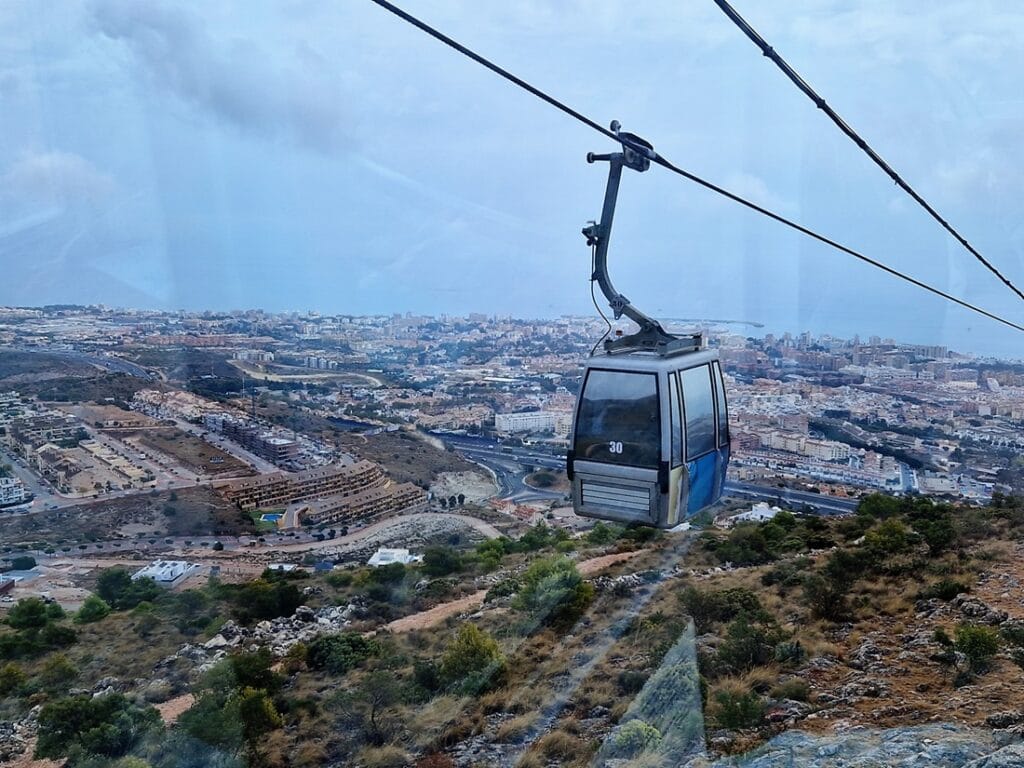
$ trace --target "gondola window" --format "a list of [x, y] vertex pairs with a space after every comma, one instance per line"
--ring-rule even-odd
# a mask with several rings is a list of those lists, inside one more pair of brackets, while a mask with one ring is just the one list
[[660, 446], [660, 420], [656, 378], [654, 374], [593, 370], [588, 375], [584, 386], [577, 423], [576, 442], [578, 456], [586, 460], [623, 465], [656, 468]]
[[711, 383], [710, 368], [705, 364], [681, 372], [684, 397], [684, 412], [686, 431], [687, 460], [690, 461], [715, 449], [715, 422], [714, 401]]

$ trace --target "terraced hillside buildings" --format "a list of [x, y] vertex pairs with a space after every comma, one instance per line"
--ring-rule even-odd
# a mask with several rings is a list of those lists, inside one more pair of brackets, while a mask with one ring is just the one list
[[364, 459], [350, 465], [332, 465], [295, 473], [278, 472], [223, 482], [216, 487], [223, 496], [244, 510], [286, 508], [300, 519], [312, 520], [316, 523], [352, 522], [356, 520], [422, 510], [426, 507], [427, 494], [414, 484], [393, 484], [379, 466]]
[[311, 522], [318, 525], [339, 523], [346, 524], [359, 520], [389, 516], [401, 513], [410, 513], [424, 511], [427, 505], [427, 497], [424, 491], [412, 483], [396, 484], [390, 483], [383, 487], [373, 487], [357, 493], [346, 495], [336, 495], [304, 502], [297, 502], [289, 506], [288, 511], [295, 514], [297, 520]]

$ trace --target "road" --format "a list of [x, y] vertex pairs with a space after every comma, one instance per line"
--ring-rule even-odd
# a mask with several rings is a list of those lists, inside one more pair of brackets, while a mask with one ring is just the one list
[[129, 361], [113, 356], [103, 356], [81, 352], [74, 350], [56, 349], [45, 347], [12, 346], [3, 348], [28, 353], [43, 353], [82, 363], [91, 364], [113, 373], [123, 373], [133, 376], [146, 379], [158, 379], [157, 374]]
[[[130, 553], [146, 553], [165, 558], [173, 552], [193, 562], [221, 565], [239, 552], [255, 555], [298, 554], [339, 548], [358, 543], [382, 532], [391, 527], [415, 521], [429, 522], [445, 520], [461, 522], [487, 538], [498, 538], [504, 534], [492, 525], [481, 519], [462, 514], [425, 512], [387, 518], [355, 530], [346, 535], [317, 542], [310, 533], [305, 532], [294, 535], [269, 533], [263, 536], [264, 542], [260, 544], [256, 537], [225, 537], [203, 536], [175, 537], [149, 537], [138, 540], [123, 539], [85, 544], [73, 551], [47, 555], [41, 551], [31, 551], [42, 562], [64, 562], [78, 565], [95, 566], [106, 564], [130, 564], [138, 562], [126, 559]], [[214, 541], [223, 544], [223, 551], [215, 554], [212, 549]]]
[[726, 494], [754, 499], [776, 505], [780, 504], [798, 508], [808, 506], [825, 515], [842, 514], [850, 514], [856, 511], [858, 500], [841, 498], [790, 489], [759, 485], [734, 481], [727, 481], [725, 487]]
[[25, 486], [36, 498], [41, 505], [43, 501], [53, 495], [53, 491], [43, 485], [39, 478], [22, 464], [20, 459], [10, 452], [6, 447], [0, 444], [0, 463], [8, 464], [11, 468], [13, 475], [21, 480]]
[[564, 469], [565, 463], [564, 457], [533, 451], [527, 448], [504, 447], [490, 439], [442, 433], [430, 433], [435, 437], [443, 441], [447, 446], [461, 454], [468, 460], [481, 465], [493, 471], [499, 484], [498, 498], [519, 503], [558, 500], [565, 498], [563, 493], [536, 488], [528, 485], [524, 481], [527, 471], [533, 468]]
[[497, 479], [499, 486], [498, 498], [520, 503], [532, 501], [541, 501], [560, 500], [564, 498], [564, 493], [535, 488], [526, 484], [524, 467], [545, 466], [530, 458], [493, 451], [475, 449], [471, 450], [459, 449], [460, 453], [468, 460], [490, 469]]
[[[495, 471], [501, 485], [500, 497], [516, 501], [562, 498], [563, 494], [532, 488], [523, 483], [523, 467], [542, 467], [561, 470], [565, 465], [565, 457], [535, 451], [528, 448], [508, 448], [486, 439], [467, 436], [456, 436], [440, 434], [440, 438], [468, 459], [484, 465]], [[855, 512], [858, 501], [802, 491], [728, 480], [725, 488], [728, 495], [776, 504], [780, 503], [798, 508], [808, 506], [824, 514], [849, 514]]]

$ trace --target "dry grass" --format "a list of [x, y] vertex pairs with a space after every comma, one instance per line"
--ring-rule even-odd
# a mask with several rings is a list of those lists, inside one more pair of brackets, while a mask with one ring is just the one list
[[499, 742], [514, 742], [520, 740], [538, 720], [539, 714], [535, 712], [522, 715], [506, 721], [500, 724], [495, 733], [495, 740]]
[[438, 740], [439, 745], [449, 746], [465, 740], [472, 736], [483, 732], [486, 725], [484, 717], [480, 712], [462, 712], [455, 720], [447, 724]]
[[709, 685], [708, 694], [708, 700], [713, 701], [717, 693], [725, 693], [731, 695], [744, 695], [750, 692], [751, 687], [743, 677], [724, 677], [716, 680]]
[[556, 730], [548, 733], [538, 740], [535, 749], [548, 760], [554, 760], [564, 765], [590, 752], [588, 745], [579, 738], [569, 733], [560, 730]]
[[574, 699], [577, 707], [585, 712], [597, 706], [613, 707], [617, 699], [621, 698], [617, 684], [607, 676], [595, 676], [589, 678], [580, 688]]
[[381, 747], [367, 747], [360, 750], [357, 756], [357, 763], [365, 768], [404, 768], [412, 763], [410, 755], [402, 748], [392, 745], [386, 745]]
[[746, 690], [755, 690], [759, 692], [765, 692], [778, 682], [780, 674], [779, 668], [775, 665], [770, 666], [756, 667], [745, 673], [734, 678], [738, 686], [742, 687]]
[[317, 768], [323, 765], [327, 762], [328, 754], [326, 746], [318, 742], [304, 742], [298, 746], [292, 756], [293, 764], [298, 768]]

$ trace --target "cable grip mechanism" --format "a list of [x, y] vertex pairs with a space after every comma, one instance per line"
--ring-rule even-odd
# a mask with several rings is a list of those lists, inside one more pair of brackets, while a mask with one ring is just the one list
[[624, 315], [638, 324], [639, 330], [631, 335], [606, 340], [603, 345], [607, 353], [639, 349], [653, 351], [663, 356], [694, 351], [703, 348], [702, 334], [679, 336], [668, 333], [659, 322], [634, 307], [627, 298], [616, 290], [610, 280], [607, 267], [607, 251], [623, 166], [642, 173], [649, 169], [651, 161], [659, 159], [651, 143], [633, 133], [621, 132], [619, 121], [612, 121], [610, 129], [622, 146], [622, 151], [608, 154], [587, 153], [587, 163], [609, 162], [609, 173], [600, 222], [590, 222], [581, 230], [589, 246], [595, 247], [594, 269], [590, 280], [597, 281], [617, 320]]

